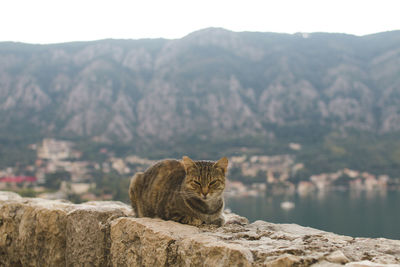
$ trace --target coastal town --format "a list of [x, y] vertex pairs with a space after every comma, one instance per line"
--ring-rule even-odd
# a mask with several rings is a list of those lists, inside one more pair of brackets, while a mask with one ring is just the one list
[[[112, 186], [119, 186], [125, 191], [130, 179], [134, 173], [145, 169], [158, 161], [144, 158], [137, 155], [131, 155], [124, 157], [117, 157], [106, 149], [100, 149], [99, 153], [104, 155], [104, 160], [100, 162], [82, 159], [82, 152], [78, 150], [73, 142], [46, 138], [41, 143], [30, 145], [30, 149], [36, 151], [36, 159], [32, 165], [24, 166], [10, 166], [0, 170], [0, 190], [9, 190], [18, 192], [24, 195], [50, 199], [69, 199], [76, 202], [92, 200], [126, 200], [116, 196], [115, 191], [99, 187], [107, 187], [107, 182], [112, 182]], [[364, 171], [352, 170], [347, 168], [331, 173], [323, 173], [311, 175], [308, 179], [297, 181], [293, 180], [297, 173], [304, 168], [304, 164], [297, 162], [295, 156], [287, 154], [285, 155], [238, 155], [229, 157], [228, 181], [226, 188], [226, 197], [232, 197], [259, 196], [267, 194], [297, 194], [304, 196], [316, 192], [322, 192], [328, 190], [381, 191], [394, 190], [400, 190], [399, 178], [393, 179], [386, 174], [376, 175]], [[301, 144], [292, 143], [288, 144], [292, 150], [301, 150]], [[103, 176], [103, 180], [99, 182], [98, 176]]]

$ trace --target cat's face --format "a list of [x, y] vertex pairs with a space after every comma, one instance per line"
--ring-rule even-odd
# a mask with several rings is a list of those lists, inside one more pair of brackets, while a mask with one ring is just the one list
[[192, 161], [189, 157], [183, 157], [182, 162], [186, 172], [185, 187], [186, 193], [191, 196], [194, 196], [203, 200], [204, 201], [208, 201], [216, 198], [220, 196], [225, 188], [225, 175], [228, 163], [227, 157], [225, 157], [216, 162], [197, 161], [197, 162]]

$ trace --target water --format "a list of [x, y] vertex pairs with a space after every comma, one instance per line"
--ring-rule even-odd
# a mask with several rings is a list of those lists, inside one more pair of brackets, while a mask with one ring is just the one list
[[[226, 207], [231, 209], [233, 212], [248, 218], [252, 222], [256, 220], [263, 220], [275, 223], [294, 223], [340, 234], [356, 237], [383, 237], [393, 239], [400, 239], [400, 192], [364, 192], [335, 191], [322, 194], [317, 193], [303, 197], [296, 195], [286, 196], [254, 197], [232, 198], [226, 200]], [[292, 201], [295, 205], [294, 209], [285, 210], [281, 208], [282, 201]]]

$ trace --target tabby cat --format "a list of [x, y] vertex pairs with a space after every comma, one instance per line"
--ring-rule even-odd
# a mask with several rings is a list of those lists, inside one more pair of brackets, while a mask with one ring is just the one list
[[224, 219], [222, 213], [224, 206], [223, 193], [225, 186], [225, 176], [228, 165], [228, 160], [225, 156], [216, 162], [204, 161], [194, 161], [185, 155], [181, 161], [175, 160], [164, 160], [159, 162], [147, 169], [144, 173], [140, 172], [135, 174], [131, 181], [129, 189], [129, 196], [137, 217], [156, 217], [168, 220], [173, 220], [182, 223], [198, 226], [202, 224], [214, 224], [220, 226], [224, 225]]

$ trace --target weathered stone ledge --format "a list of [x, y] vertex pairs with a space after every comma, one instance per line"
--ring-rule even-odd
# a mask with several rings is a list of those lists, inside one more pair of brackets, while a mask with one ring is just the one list
[[311, 266], [400, 266], [400, 241], [386, 239], [352, 238], [292, 224], [274, 224], [262, 221], [246, 224], [245, 219], [233, 214], [225, 214], [229, 222], [225, 227], [217, 228], [209, 226], [199, 228], [159, 219], [141, 218], [133, 218], [131, 207], [119, 202], [89, 202], [77, 205], [61, 201], [53, 201], [31, 198], [22, 198], [16, 194], [8, 192], [0, 192], [0, 266]]

